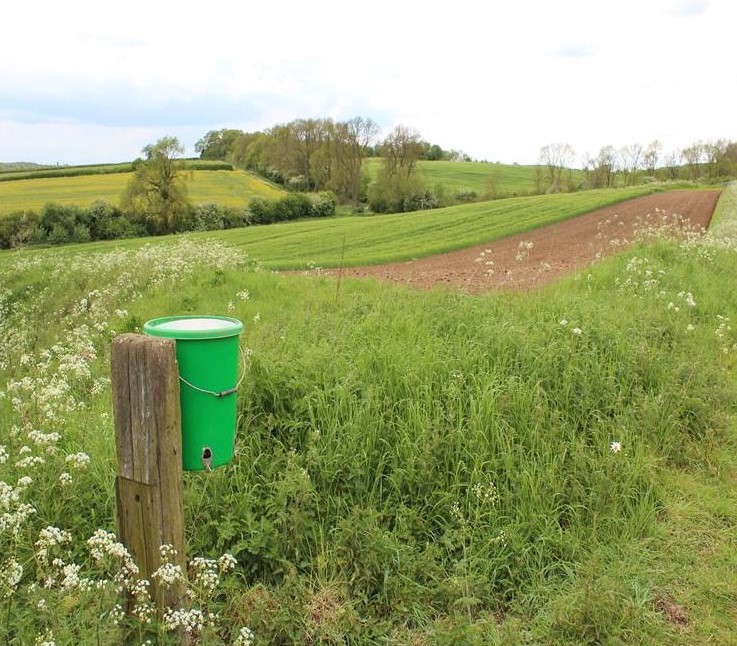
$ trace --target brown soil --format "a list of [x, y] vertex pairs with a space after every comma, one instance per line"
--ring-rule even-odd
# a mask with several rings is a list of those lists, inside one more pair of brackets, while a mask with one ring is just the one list
[[325, 272], [335, 276], [373, 278], [403, 283], [419, 288], [428, 288], [440, 285], [458, 287], [468, 292], [479, 293], [503, 290], [527, 291], [554, 281], [562, 276], [586, 267], [600, 258], [613, 253], [647, 233], [665, 226], [675, 233], [686, 230], [704, 231], [708, 226], [721, 191], [694, 191], [682, 190], [655, 194], [627, 201], [558, 223], [461, 251], [404, 262], [367, 267], [336, 269]]

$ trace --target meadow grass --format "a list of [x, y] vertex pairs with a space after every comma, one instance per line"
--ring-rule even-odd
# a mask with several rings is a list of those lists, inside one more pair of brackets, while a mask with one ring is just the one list
[[[20, 210], [33, 210], [40, 212], [44, 205], [50, 202], [70, 206], [75, 205], [85, 208], [98, 199], [117, 205], [131, 177], [130, 172], [104, 175], [91, 175], [72, 177], [28, 179], [0, 182], [0, 216]], [[272, 199], [280, 197], [284, 192], [247, 171], [218, 171], [188, 171], [189, 200], [195, 204], [214, 203], [229, 207], [244, 208], [252, 198], [257, 196]]]
[[[478, 199], [486, 199], [534, 195], [545, 191], [549, 185], [546, 168], [527, 165], [515, 165], [481, 162], [422, 161], [417, 162], [418, 175], [425, 181], [428, 188], [437, 191], [440, 186], [446, 196], [451, 198], [460, 191], [474, 191]], [[376, 179], [382, 164], [382, 158], [370, 158], [365, 161], [366, 172], [371, 179]], [[575, 185], [581, 182], [582, 171], [572, 169], [571, 174]], [[539, 185], [537, 179], [538, 167], [542, 174]]]
[[[235, 642], [240, 625], [253, 628], [256, 644], [671, 644], [732, 643], [736, 594], [733, 526], [737, 519], [735, 437], [737, 336], [730, 323], [737, 315], [737, 248], [733, 242], [653, 240], [534, 294], [479, 297], [439, 289], [424, 293], [374, 281], [336, 280], [316, 274], [288, 275], [262, 270], [234, 246], [186, 238], [161, 244], [98, 252], [48, 250], [0, 256], [0, 396], [2, 512], [0, 566], [23, 565], [20, 580], [1, 579], [0, 640], [27, 644], [50, 629], [58, 643], [109, 643], [119, 637], [113, 586], [88, 589], [39, 555], [39, 532], [49, 524], [69, 532], [73, 540], [47, 548], [66, 564], [78, 564], [77, 580], [107, 581], [112, 576], [90, 561], [85, 541], [97, 528], [114, 529], [113, 479], [115, 467], [108, 376], [110, 338], [164, 314], [208, 313], [235, 316], [246, 323], [247, 377], [240, 389], [236, 456], [232, 464], [211, 473], [185, 473], [187, 540], [190, 556], [232, 554], [239, 564], [212, 594], [196, 596], [198, 607], [220, 614], [194, 635], [209, 644]], [[159, 624], [135, 625], [141, 636], [166, 644], [169, 633]], [[73, 457], [81, 451], [90, 455], [89, 465]], [[23, 502], [36, 510], [20, 519]], [[44, 440], [35, 431], [60, 435]]]

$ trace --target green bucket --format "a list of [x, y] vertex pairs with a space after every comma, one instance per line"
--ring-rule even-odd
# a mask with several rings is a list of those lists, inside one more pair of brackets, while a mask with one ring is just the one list
[[176, 358], [179, 366], [183, 469], [192, 471], [215, 468], [226, 464], [233, 458], [236, 428], [239, 351], [239, 336], [243, 329], [243, 323], [236, 319], [217, 316], [174, 316], [150, 320], [144, 324], [143, 330], [146, 335], [175, 339], [176, 345]]

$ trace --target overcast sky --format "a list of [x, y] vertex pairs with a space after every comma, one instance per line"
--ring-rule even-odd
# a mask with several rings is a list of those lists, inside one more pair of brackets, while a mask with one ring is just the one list
[[226, 127], [255, 131], [298, 118], [325, 117], [341, 120], [361, 115], [377, 122], [385, 135], [397, 123], [415, 128], [425, 140], [490, 161], [535, 163], [542, 145], [559, 142], [572, 144], [579, 160], [586, 151], [595, 155], [603, 145], [620, 146], [659, 139], [667, 152], [703, 139], [737, 139], [737, 56], [735, 52], [736, 0], [457, 0], [436, 3], [395, 0], [168, 1], [40, 0], [6, 3], [0, 25], [0, 160], [70, 164], [129, 161], [140, 155], [142, 147], [170, 134], [179, 138], [189, 156], [195, 156], [194, 143], [208, 131]]

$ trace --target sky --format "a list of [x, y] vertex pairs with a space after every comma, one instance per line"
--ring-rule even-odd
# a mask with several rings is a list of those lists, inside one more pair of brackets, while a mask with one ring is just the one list
[[542, 145], [569, 143], [579, 160], [587, 153], [595, 156], [603, 145], [622, 146], [659, 140], [665, 153], [702, 140], [737, 139], [737, 69], [734, 45], [737, 3], [732, 0], [461, 0], [439, 3], [412, 0], [332, 1], [281, 0], [277, 2], [134, 0], [120, 3], [80, 0], [40, 0], [8, 4], [0, 24], [0, 161], [75, 164], [130, 161], [141, 155], [142, 148], [168, 135], [177, 137], [189, 156], [196, 156], [194, 143], [208, 132], [226, 127], [255, 132], [300, 118], [372, 118], [384, 136], [400, 123], [417, 131], [422, 138], [445, 149], [461, 149], [475, 159], [525, 164], [537, 162]]

